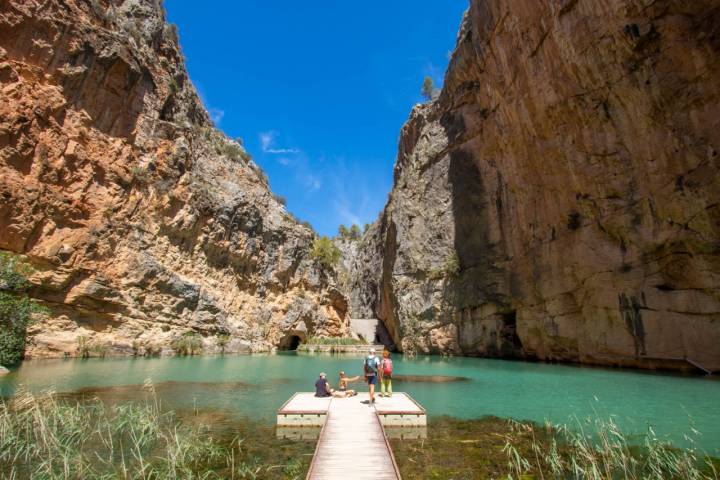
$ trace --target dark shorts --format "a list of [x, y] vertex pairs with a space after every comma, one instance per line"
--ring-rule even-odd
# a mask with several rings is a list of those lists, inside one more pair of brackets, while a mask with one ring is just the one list
[[378, 381], [377, 380], [377, 375], [368, 375], [367, 377], [367, 381], [368, 385], [377, 385]]

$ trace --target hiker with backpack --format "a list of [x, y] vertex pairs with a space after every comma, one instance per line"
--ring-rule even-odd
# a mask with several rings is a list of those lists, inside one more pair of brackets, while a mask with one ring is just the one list
[[375, 387], [378, 382], [378, 374], [380, 363], [380, 361], [375, 353], [375, 349], [371, 347], [369, 354], [364, 361], [364, 368], [365, 374], [369, 388], [369, 404], [373, 404], [375, 401], [374, 392], [375, 394]]
[[381, 390], [380, 397], [392, 397], [392, 385], [393, 363], [390, 357], [390, 353], [386, 348], [383, 352], [383, 358], [380, 362], [380, 366], [379, 370], [380, 374]]

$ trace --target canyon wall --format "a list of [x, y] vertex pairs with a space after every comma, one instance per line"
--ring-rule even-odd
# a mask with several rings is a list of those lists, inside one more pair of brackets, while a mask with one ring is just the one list
[[315, 233], [292, 218], [270, 192], [265, 176], [240, 144], [215, 129], [188, 78], [174, 27], [167, 24], [159, 0], [6, 0], [0, 10], [0, 249], [25, 255], [34, 267], [32, 296], [48, 305], [51, 314], [30, 329], [28, 357], [78, 355], [80, 338], [99, 352], [114, 354], [168, 353], [174, 340], [189, 332], [201, 333], [206, 352], [267, 350], [309, 335], [344, 335], [348, 333], [347, 305], [332, 272], [324, 270], [309, 255]]
[[365, 234], [351, 268], [349, 296], [353, 317], [380, 317], [402, 350], [523, 358], [656, 368], [689, 368], [688, 359], [714, 370], [720, 369], [720, 12], [717, 0], [472, 0], [462, 26], [439, 99], [415, 107], [401, 134], [391, 196], [377, 223]]

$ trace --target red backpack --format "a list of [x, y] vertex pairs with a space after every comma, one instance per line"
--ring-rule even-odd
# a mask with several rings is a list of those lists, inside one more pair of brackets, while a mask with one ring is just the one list
[[383, 374], [386, 375], [391, 376], [393, 371], [393, 364], [391, 359], [389, 358], [384, 358], [382, 362]]

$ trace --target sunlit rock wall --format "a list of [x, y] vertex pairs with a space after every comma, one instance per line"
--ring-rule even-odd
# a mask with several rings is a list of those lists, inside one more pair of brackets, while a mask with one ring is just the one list
[[351, 309], [382, 319], [402, 349], [486, 356], [508, 356], [600, 364], [687, 369], [687, 358], [714, 370], [720, 368], [720, 5], [717, 1], [563, 0], [473, 0], [463, 23], [439, 100], [415, 108], [402, 131], [391, 197], [381, 217], [363, 239], [349, 293]]
[[159, 1], [6, 0], [0, 6], [0, 249], [25, 254], [37, 270], [32, 295], [48, 304], [52, 314], [31, 329], [28, 356], [78, 355], [78, 337], [85, 337], [98, 352], [121, 354], [169, 353], [172, 342], [188, 331], [202, 334], [206, 353], [221, 350], [217, 339], [229, 335], [226, 351], [257, 351], [285, 345], [290, 336], [347, 334], [346, 300], [337, 287], [333, 272], [323, 270], [308, 256], [314, 233], [297, 223], [271, 195], [265, 176], [240, 145], [214, 128], [188, 79], [174, 27], [167, 24]]

